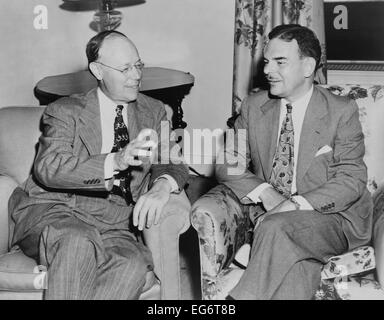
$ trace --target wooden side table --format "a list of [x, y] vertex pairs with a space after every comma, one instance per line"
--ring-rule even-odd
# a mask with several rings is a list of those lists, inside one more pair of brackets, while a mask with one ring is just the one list
[[[181, 105], [184, 98], [189, 92], [194, 83], [194, 77], [189, 73], [176, 70], [157, 67], [148, 67], [143, 69], [143, 74], [140, 92], [159, 100], [171, 107], [173, 111], [172, 122], [173, 129], [183, 129], [188, 125], [183, 120], [183, 111]], [[62, 97], [77, 93], [84, 93], [97, 86], [97, 81], [88, 70], [46, 77], [39, 81], [34, 89], [35, 95], [41, 105], [46, 105]]]

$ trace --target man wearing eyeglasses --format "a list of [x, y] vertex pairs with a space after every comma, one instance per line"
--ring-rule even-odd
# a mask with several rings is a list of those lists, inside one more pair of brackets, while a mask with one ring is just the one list
[[[42, 132], [32, 174], [21, 188], [17, 188], [10, 200], [10, 211], [16, 224], [12, 245], [18, 245], [27, 255], [48, 266], [49, 276], [48, 288], [45, 293], [45, 299], [137, 299], [142, 292], [147, 272], [153, 269], [152, 255], [140, 240], [140, 232], [158, 223], [163, 209], [171, 194], [180, 192], [186, 182], [188, 171], [181, 158], [171, 157], [169, 150], [176, 147], [169, 142], [169, 137], [159, 133], [168, 123], [163, 103], [139, 93], [143, 65], [135, 45], [125, 35], [116, 31], [106, 31], [98, 34], [88, 42], [86, 50], [89, 69], [98, 81], [98, 87], [87, 93], [60, 99], [49, 105], [44, 112], [42, 120]], [[157, 138], [164, 136], [167, 142]]]

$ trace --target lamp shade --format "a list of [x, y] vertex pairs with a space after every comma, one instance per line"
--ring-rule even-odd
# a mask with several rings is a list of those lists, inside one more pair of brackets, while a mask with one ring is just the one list
[[[99, 8], [103, 5], [101, 4], [106, 1], [103, 0], [62, 0], [63, 3], [60, 5], [60, 9], [61, 8], [68, 11], [88, 11], [100, 9]], [[125, 7], [142, 4], [145, 3], [145, 0], [109, 0], [112, 4], [113, 8]]]
[[93, 17], [93, 21], [90, 24], [91, 29], [100, 32], [106, 30], [112, 30], [117, 28], [121, 23], [123, 16], [121, 12], [114, 8], [131, 6], [140, 4], [145, 3], [145, 0], [63, 0], [63, 2], [60, 6], [60, 8], [70, 11], [85, 11], [96, 10], [96, 11]]

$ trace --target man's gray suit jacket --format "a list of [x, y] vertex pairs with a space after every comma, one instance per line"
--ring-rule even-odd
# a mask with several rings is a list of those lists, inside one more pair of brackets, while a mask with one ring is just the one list
[[[346, 97], [337, 96], [322, 87], [315, 86], [314, 91], [309, 103], [305, 116], [301, 133], [296, 176], [297, 193], [305, 198], [319, 214], [340, 214], [344, 217], [342, 227], [351, 249], [366, 243], [371, 239], [372, 217], [372, 202], [370, 194], [366, 187], [367, 181], [367, 170], [363, 159], [365, 152], [364, 138], [359, 117], [358, 107], [356, 102]], [[268, 91], [261, 91], [251, 95], [242, 103], [241, 112], [235, 124], [235, 142], [229, 137], [226, 144], [226, 148], [219, 158], [225, 163], [216, 165], [216, 174], [219, 181], [232, 189], [239, 199], [243, 200], [246, 195], [263, 182], [269, 182], [273, 159], [277, 144], [281, 99], [269, 96]], [[239, 129], [246, 129], [245, 149], [237, 148]], [[229, 174], [228, 169], [238, 166], [242, 164], [240, 170], [241, 174]], [[329, 146], [331, 151], [317, 155], [318, 151], [325, 146]], [[235, 165], [222, 160], [237, 158], [241, 160]]]
[[[51, 213], [60, 210], [68, 210], [86, 222], [99, 228], [110, 228], [112, 224], [117, 228], [128, 225], [121, 217], [100, 215], [100, 208], [105, 208], [110, 197], [109, 192], [113, 185], [113, 178], [106, 187], [104, 171], [104, 164], [107, 154], [101, 154], [102, 140], [100, 110], [96, 88], [85, 94], [62, 98], [47, 106], [42, 116], [42, 134], [39, 140], [38, 152], [34, 164], [33, 172], [22, 186], [23, 192], [15, 192], [10, 199], [10, 209], [15, 225], [13, 244], [21, 239], [29, 230], [37, 225], [44, 219], [49, 219]], [[169, 136], [163, 135], [163, 142], [160, 138], [161, 121], [165, 121], [163, 125], [168, 123], [164, 106], [161, 102], [139, 93], [137, 101], [129, 103], [127, 110], [128, 130], [130, 139], [134, 139], [142, 129], [147, 128], [153, 129], [158, 133], [160, 150], [159, 155], [169, 155], [174, 143], [168, 141]], [[154, 164], [146, 163], [139, 167], [132, 167], [131, 191], [134, 201], [150, 186], [156, 178], [164, 174], [168, 174], [174, 178], [181, 190], [186, 182], [188, 174], [187, 167], [183, 164], [172, 164], [171, 159], [168, 164]], [[122, 197], [115, 196], [114, 200], [119, 205], [126, 205]]]

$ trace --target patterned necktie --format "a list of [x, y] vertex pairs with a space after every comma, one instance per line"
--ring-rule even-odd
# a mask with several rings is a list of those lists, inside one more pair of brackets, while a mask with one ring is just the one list
[[[122, 105], [118, 105], [115, 110], [116, 112], [116, 116], [114, 122], [114, 143], [111, 152], [117, 152], [123, 148], [127, 145], [129, 141], [129, 137], [127, 128], [123, 120], [122, 111], [123, 107]], [[133, 201], [130, 189], [130, 178], [131, 178], [129, 169], [119, 173], [116, 177], [120, 182], [119, 186], [126, 201], [128, 205], [133, 202]]]
[[292, 105], [287, 103], [287, 113], [282, 125], [281, 129], [280, 136], [274, 157], [273, 162], [271, 175], [270, 182], [277, 191], [288, 198], [291, 196], [291, 189], [293, 180], [294, 158], [294, 131], [292, 119]]

